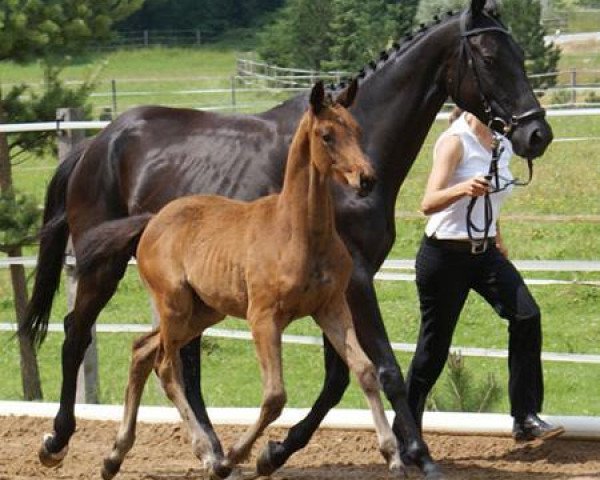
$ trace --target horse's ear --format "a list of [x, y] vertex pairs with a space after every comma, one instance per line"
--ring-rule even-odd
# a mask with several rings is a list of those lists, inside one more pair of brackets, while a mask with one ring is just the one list
[[485, 4], [484, 9], [489, 14], [495, 17], [499, 15], [498, 1], [494, 0], [487, 0]]
[[325, 96], [324, 84], [322, 80], [318, 80], [313, 87], [311, 91], [310, 98], [310, 104], [313, 112], [316, 116], [321, 112], [324, 106]]
[[493, 15], [497, 15], [498, 11], [498, 6], [496, 0], [472, 0], [470, 9], [472, 14], [475, 16], [487, 11], [488, 13]]
[[346, 108], [351, 107], [356, 97], [358, 90], [358, 81], [355, 77], [348, 87], [337, 97], [336, 102]]
[[470, 9], [471, 13], [475, 16], [481, 14], [486, 4], [486, 0], [471, 0], [471, 4]]

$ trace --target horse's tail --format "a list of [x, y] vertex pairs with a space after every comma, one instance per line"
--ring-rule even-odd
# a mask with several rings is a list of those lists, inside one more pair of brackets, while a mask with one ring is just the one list
[[19, 333], [30, 338], [35, 345], [39, 347], [46, 336], [51, 309], [54, 297], [59, 286], [62, 267], [67, 243], [69, 236], [69, 228], [66, 215], [66, 196], [69, 179], [75, 167], [91, 140], [87, 139], [77, 144], [64, 160], [60, 163], [49, 184], [46, 195], [42, 227], [40, 233], [40, 243], [32, 295], [27, 307], [24, 318], [19, 328]]
[[140, 237], [153, 215], [149, 213], [143, 214], [105, 222], [87, 231], [81, 238], [78, 243], [76, 263], [76, 273], [78, 277], [92, 272], [100, 263], [105, 263], [116, 255], [134, 256]]

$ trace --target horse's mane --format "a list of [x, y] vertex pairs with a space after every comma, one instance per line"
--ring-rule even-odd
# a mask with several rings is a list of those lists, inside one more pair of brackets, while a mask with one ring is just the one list
[[[422, 22], [416, 29], [407, 34], [399, 40], [393, 42], [391, 48], [381, 51], [379, 57], [368, 62], [357, 72], [357, 77], [361, 83], [378, 71], [387, 65], [392, 63], [400, 57], [418, 41], [424, 38], [435, 27], [444, 25], [462, 13], [449, 10], [443, 14], [443, 18], [438, 15], [434, 15], [432, 21], [427, 24]], [[332, 84], [328, 85], [329, 90], [333, 92], [344, 89], [348, 84], [352, 77], [346, 77], [336, 84]]]

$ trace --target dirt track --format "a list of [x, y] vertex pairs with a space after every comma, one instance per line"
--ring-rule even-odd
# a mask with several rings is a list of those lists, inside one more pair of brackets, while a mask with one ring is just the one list
[[[557, 440], [540, 445], [516, 446], [509, 438], [471, 437], [456, 437], [440, 435], [427, 435], [427, 439], [435, 458], [439, 460], [450, 480], [462, 480], [555, 480], [559, 479], [582, 480], [600, 479], [600, 443]], [[47, 419], [0, 417], [0, 480], [51, 479], [78, 480], [99, 479], [99, 469], [102, 459], [111, 447], [117, 424], [110, 422], [80, 421], [77, 433], [72, 441], [70, 453], [60, 469], [47, 469], [40, 466], [37, 460], [37, 449], [43, 434], [51, 429], [51, 421]], [[292, 458], [286, 467], [272, 477], [276, 480], [389, 480], [382, 458], [376, 452], [374, 432], [321, 430], [305, 450]], [[186, 431], [182, 425], [155, 425], [141, 424], [136, 444], [116, 479], [129, 480], [175, 480], [188, 479], [203, 480], [207, 478], [199, 467], [199, 463], [191, 453]], [[230, 445], [243, 429], [239, 427], [217, 428], [225, 447]], [[243, 465], [244, 479], [251, 478], [253, 463]], [[271, 429], [268, 437], [275, 439], [282, 438], [283, 430]], [[410, 470], [410, 478], [421, 478], [416, 472]], [[258, 442], [259, 447], [263, 445], [263, 439]]]

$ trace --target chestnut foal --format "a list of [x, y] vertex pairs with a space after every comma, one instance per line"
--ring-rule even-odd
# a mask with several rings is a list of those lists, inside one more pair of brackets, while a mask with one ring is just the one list
[[[292, 320], [309, 315], [313, 317], [336, 350], [356, 375], [372, 410], [380, 449], [392, 471], [402, 471], [396, 439], [384, 414], [375, 368], [358, 344], [345, 294], [352, 268], [352, 259], [336, 231], [330, 177], [347, 184], [361, 195], [369, 194], [374, 182], [374, 172], [359, 145], [359, 127], [346, 109], [353, 101], [357, 88], [356, 81], [333, 103], [326, 98], [323, 85], [320, 81], [312, 88], [310, 107], [301, 119], [289, 152], [282, 192], [247, 203], [216, 196], [189, 196], [172, 201], [154, 217], [147, 215], [117, 221], [109, 236], [113, 238], [122, 226], [131, 237], [142, 234], [136, 251], [139, 271], [154, 300], [160, 316], [160, 327], [134, 344], [123, 422], [111, 453], [105, 460], [102, 475], [105, 480], [115, 476], [134, 441], [137, 411], [145, 382], [154, 366], [169, 400], [175, 404], [191, 432], [194, 453], [205, 465], [213, 477], [226, 478], [234, 466], [247, 457], [254, 442], [280, 414], [286, 401], [281, 364], [281, 333]], [[262, 373], [263, 397], [259, 419], [231, 448], [225, 458], [215, 434], [200, 425], [185, 396], [179, 352], [182, 346], [228, 315], [248, 319]], [[90, 259], [81, 258], [83, 268]]]

